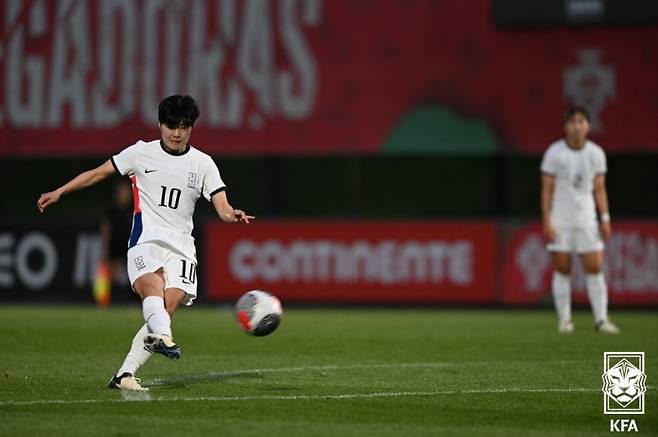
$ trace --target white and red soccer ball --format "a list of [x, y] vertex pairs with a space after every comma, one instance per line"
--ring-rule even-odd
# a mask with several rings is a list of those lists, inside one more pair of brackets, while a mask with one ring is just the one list
[[274, 296], [266, 292], [258, 290], [252, 290], [242, 295], [235, 305], [235, 312], [237, 320], [241, 328], [247, 333], [256, 336], [265, 336], [273, 332], [278, 326], [281, 320], [283, 313], [281, 302]]

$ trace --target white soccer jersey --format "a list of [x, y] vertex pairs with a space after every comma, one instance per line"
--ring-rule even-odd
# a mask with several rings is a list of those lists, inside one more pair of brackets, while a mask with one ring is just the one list
[[176, 155], [166, 151], [159, 140], [148, 142], [139, 141], [111, 158], [116, 171], [120, 174], [129, 176], [132, 182], [134, 199], [134, 213], [132, 230], [128, 244], [129, 248], [145, 242], [161, 242], [179, 251], [188, 258], [196, 260], [194, 240], [191, 234], [193, 227], [193, 214], [197, 200], [203, 195], [209, 202], [213, 195], [225, 189], [218, 168], [210, 156], [188, 145], [184, 154]]
[[553, 201], [551, 207], [551, 219], [554, 227], [575, 228], [588, 228], [597, 225], [595, 203], [593, 192], [596, 175], [606, 173], [606, 159], [605, 154], [601, 147], [588, 140], [582, 149], [573, 149], [568, 146], [565, 140], [559, 140], [551, 145], [545, 153], [541, 165], [541, 172], [555, 178], [555, 187]]

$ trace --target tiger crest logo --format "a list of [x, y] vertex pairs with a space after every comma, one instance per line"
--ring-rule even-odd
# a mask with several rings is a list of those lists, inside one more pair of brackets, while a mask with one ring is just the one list
[[602, 390], [604, 394], [604, 414], [644, 414], [644, 397], [646, 390], [646, 376], [644, 372], [644, 352], [605, 352], [604, 357], [604, 372], [602, 376], [603, 382]]

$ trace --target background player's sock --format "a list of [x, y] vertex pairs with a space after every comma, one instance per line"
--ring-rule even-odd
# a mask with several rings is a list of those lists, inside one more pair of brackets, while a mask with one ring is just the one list
[[135, 336], [132, 342], [131, 348], [122, 365], [117, 373], [118, 376], [126, 372], [135, 375], [136, 371], [151, 357], [152, 353], [144, 349], [144, 338], [149, 332], [147, 324], [144, 324]]
[[607, 313], [608, 300], [607, 287], [603, 273], [596, 274], [586, 274], [586, 282], [588, 295], [596, 323], [599, 323], [603, 321], [607, 321], [608, 316]]
[[143, 315], [150, 331], [151, 332], [157, 334], [163, 334], [172, 337], [171, 326], [171, 319], [165, 308], [163, 298], [158, 296], [148, 296], [143, 301]]
[[553, 273], [552, 284], [552, 290], [555, 307], [561, 322], [571, 320], [571, 284], [570, 275], [565, 275], [556, 271]]

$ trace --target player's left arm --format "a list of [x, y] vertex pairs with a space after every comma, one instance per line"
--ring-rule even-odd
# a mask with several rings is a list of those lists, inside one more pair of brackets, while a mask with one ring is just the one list
[[605, 184], [605, 174], [602, 173], [595, 176], [594, 195], [597, 208], [601, 221], [600, 225], [601, 235], [604, 240], [607, 240], [610, 236], [612, 232], [610, 220], [609, 208], [607, 192]]
[[93, 185], [107, 178], [115, 173], [115, 170], [111, 160], [107, 160], [101, 165], [91, 170], [83, 172], [62, 186], [53, 191], [41, 194], [37, 202], [37, 207], [42, 214], [47, 207], [59, 201], [61, 197], [70, 192], [79, 190], [86, 187]]
[[221, 191], [221, 192], [214, 194], [211, 199], [213, 205], [220, 219], [227, 223], [243, 223], [247, 224], [256, 217], [248, 215], [243, 211], [238, 209], [234, 209], [229, 203], [225, 191]]

